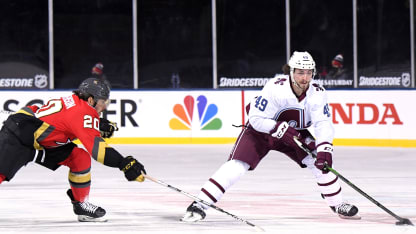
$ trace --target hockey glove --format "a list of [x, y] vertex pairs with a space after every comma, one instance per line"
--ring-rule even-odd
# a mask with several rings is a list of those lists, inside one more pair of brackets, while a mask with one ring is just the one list
[[102, 118], [100, 118], [100, 122], [99, 127], [101, 135], [101, 137], [105, 138], [109, 138], [113, 136], [114, 132], [114, 131], [118, 131], [117, 123], [109, 121], [109, 120]]
[[122, 160], [119, 166], [119, 169], [124, 172], [125, 176], [126, 177], [128, 181], [136, 181], [143, 182], [145, 178], [144, 178], [143, 174], [146, 174], [146, 172], [143, 165], [134, 158], [132, 156], [128, 156]]
[[276, 125], [275, 126], [270, 132], [271, 136], [275, 137], [279, 139], [286, 145], [293, 148], [298, 148], [297, 144], [294, 142], [293, 137], [298, 137], [296, 138], [301, 139], [301, 134], [292, 127], [285, 121], [277, 121]]
[[317, 150], [317, 154], [316, 158], [315, 165], [318, 169], [322, 170], [324, 174], [328, 173], [329, 172], [326, 166], [332, 167], [332, 155], [333, 149], [332, 144], [328, 143], [329, 142], [325, 142], [318, 145]]

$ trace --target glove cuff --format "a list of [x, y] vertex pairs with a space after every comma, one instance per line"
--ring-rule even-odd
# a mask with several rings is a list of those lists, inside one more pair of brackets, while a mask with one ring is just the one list
[[317, 152], [324, 152], [333, 153], [333, 147], [331, 143], [327, 142], [324, 142], [320, 144], [317, 147]]
[[281, 121], [283, 122], [277, 122], [275, 126], [270, 132], [271, 136], [275, 137], [279, 139], [283, 137], [284, 133], [285, 134], [289, 127], [288, 123], [285, 121]]

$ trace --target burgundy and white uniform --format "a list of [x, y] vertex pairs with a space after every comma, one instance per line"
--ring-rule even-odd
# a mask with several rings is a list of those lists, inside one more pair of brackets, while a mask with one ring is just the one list
[[[249, 164], [251, 169], [255, 168], [260, 160], [267, 154], [269, 150], [275, 150], [286, 154], [302, 167], [306, 166], [301, 163], [301, 162], [307, 154], [303, 150], [290, 148], [281, 142], [276, 138], [271, 136], [270, 133], [275, 126], [277, 121], [286, 121], [292, 127], [299, 131], [304, 138], [309, 137], [312, 141], [312, 137], [307, 128], [313, 126], [316, 138], [316, 145], [326, 142], [332, 143], [334, 133], [334, 129], [331, 120], [325, 90], [312, 80], [309, 89], [298, 98], [292, 89], [288, 75], [280, 75], [270, 80], [250, 104], [249, 119], [247, 128], [243, 129], [231, 153], [230, 158], [240, 160]], [[253, 143], [257, 147], [252, 147]]]
[[[258, 164], [267, 154], [271, 150], [278, 151], [288, 156], [303, 168], [309, 168], [315, 177], [322, 194], [330, 207], [342, 203], [341, 188], [337, 177], [331, 173], [325, 174], [314, 165], [315, 160], [298, 147], [290, 146], [280, 139], [270, 135], [270, 133], [275, 127], [277, 121], [285, 121], [292, 127], [301, 133], [302, 137], [308, 145], [312, 148], [319, 144], [326, 143], [332, 144], [334, 133], [334, 129], [331, 120], [325, 89], [312, 80], [309, 87], [301, 96], [297, 97], [291, 86], [291, 78], [287, 75], [278, 75], [269, 81], [250, 104], [249, 115], [249, 119], [246, 127], [241, 132], [230, 154], [228, 161], [222, 165], [212, 177], [204, 184], [198, 196], [199, 198], [213, 203], [218, 201], [229, 187], [237, 181], [248, 170], [254, 170]], [[310, 127], [314, 128], [314, 138], [307, 129]]]
[[312, 80], [308, 89], [304, 94], [299, 97], [295, 95], [290, 84], [289, 76], [285, 75], [281, 75], [274, 78], [268, 82], [256, 98], [250, 103], [249, 122], [257, 132], [269, 133], [277, 121], [287, 121], [289, 125], [298, 130], [303, 130], [313, 125], [314, 131], [316, 138], [317, 144], [324, 142], [333, 142], [334, 131], [327, 102], [327, 97], [324, 89]]

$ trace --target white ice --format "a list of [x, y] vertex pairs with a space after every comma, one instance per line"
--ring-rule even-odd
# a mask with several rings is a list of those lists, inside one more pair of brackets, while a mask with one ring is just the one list
[[[93, 161], [90, 202], [106, 209], [108, 222], [104, 223], [79, 223], [73, 213], [71, 204], [65, 193], [68, 187], [67, 177], [68, 169], [64, 166], [54, 172], [33, 163], [21, 169], [11, 182], [3, 182], [0, 186], [0, 233], [169, 233], [250, 233], [257, 232], [254, 228], [227, 215], [212, 209], [208, 210], [206, 219], [198, 223], [184, 223], [179, 221], [191, 199], [170, 189], [148, 180], [142, 183], [126, 181], [123, 175], [118, 169], [106, 167]], [[396, 219], [358, 193], [346, 184], [342, 182], [344, 198], [359, 207], [362, 220], [342, 220], [335, 215], [321, 198], [313, 176], [307, 169], [302, 169], [282, 154], [272, 151], [260, 164], [256, 170], [249, 172], [227, 192], [217, 205], [227, 211], [261, 227], [268, 233], [300, 233], [304, 234], [317, 233], [353, 234], [358, 233], [407, 233], [416, 233], [415, 226], [395, 226]], [[400, 217], [408, 218], [416, 225], [416, 148], [390, 148], [336, 147], [334, 168], [356, 185]], [[196, 195], [203, 184], [227, 158], [233, 145], [114, 145], [124, 155], [135, 155], [144, 165], [149, 175], [187, 192]]]

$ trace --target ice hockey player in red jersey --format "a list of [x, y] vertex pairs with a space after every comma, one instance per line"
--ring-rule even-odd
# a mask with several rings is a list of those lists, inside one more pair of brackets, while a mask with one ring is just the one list
[[[90, 191], [91, 175], [91, 157], [106, 166], [118, 168], [123, 171], [127, 180], [132, 181], [136, 180], [141, 182], [145, 179], [142, 173], [146, 173], [143, 165], [131, 156], [124, 157], [113, 148], [106, 144], [103, 137], [110, 137], [117, 128], [115, 124], [103, 119], [100, 122], [99, 114], [106, 109], [109, 103], [110, 88], [106, 82], [96, 78], [88, 78], [82, 82], [77, 90], [71, 95], [57, 99], [50, 100], [43, 106], [28, 106], [9, 116], [4, 123], [0, 133], [0, 181], [10, 181], [21, 167], [32, 161], [52, 170], [55, 170], [62, 165], [69, 167], [69, 183], [71, 188], [67, 192], [79, 221], [104, 221], [105, 210], [88, 202], [88, 196]], [[74, 139], [79, 139], [85, 150], [73, 143]]]
[[[232, 185], [236, 182], [249, 170], [254, 170], [271, 149], [285, 154], [294, 161], [302, 168], [308, 168], [315, 177], [322, 196], [332, 210], [342, 218], [359, 219], [357, 207], [343, 201], [341, 193], [341, 187], [337, 176], [327, 171], [325, 165], [332, 166], [333, 142], [334, 131], [327, 102], [325, 89], [315, 82], [313, 78], [316, 72], [314, 60], [308, 52], [294, 52], [289, 61], [284, 67], [284, 75], [278, 75], [267, 83], [255, 99], [251, 101], [248, 116], [248, 122], [241, 132], [232, 150], [228, 161], [221, 166], [201, 188], [198, 198], [211, 203], [217, 202]], [[192, 222], [200, 221], [206, 217], [205, 210], [209, 207], [194, 201], [187, 209], [181, 221]], [[300, 139], [307, 148], [318, 153], [316, 160], [302, 150], [294, 141], [294, 137]], [[306, 129], [313, 127], [315, 137]]]

